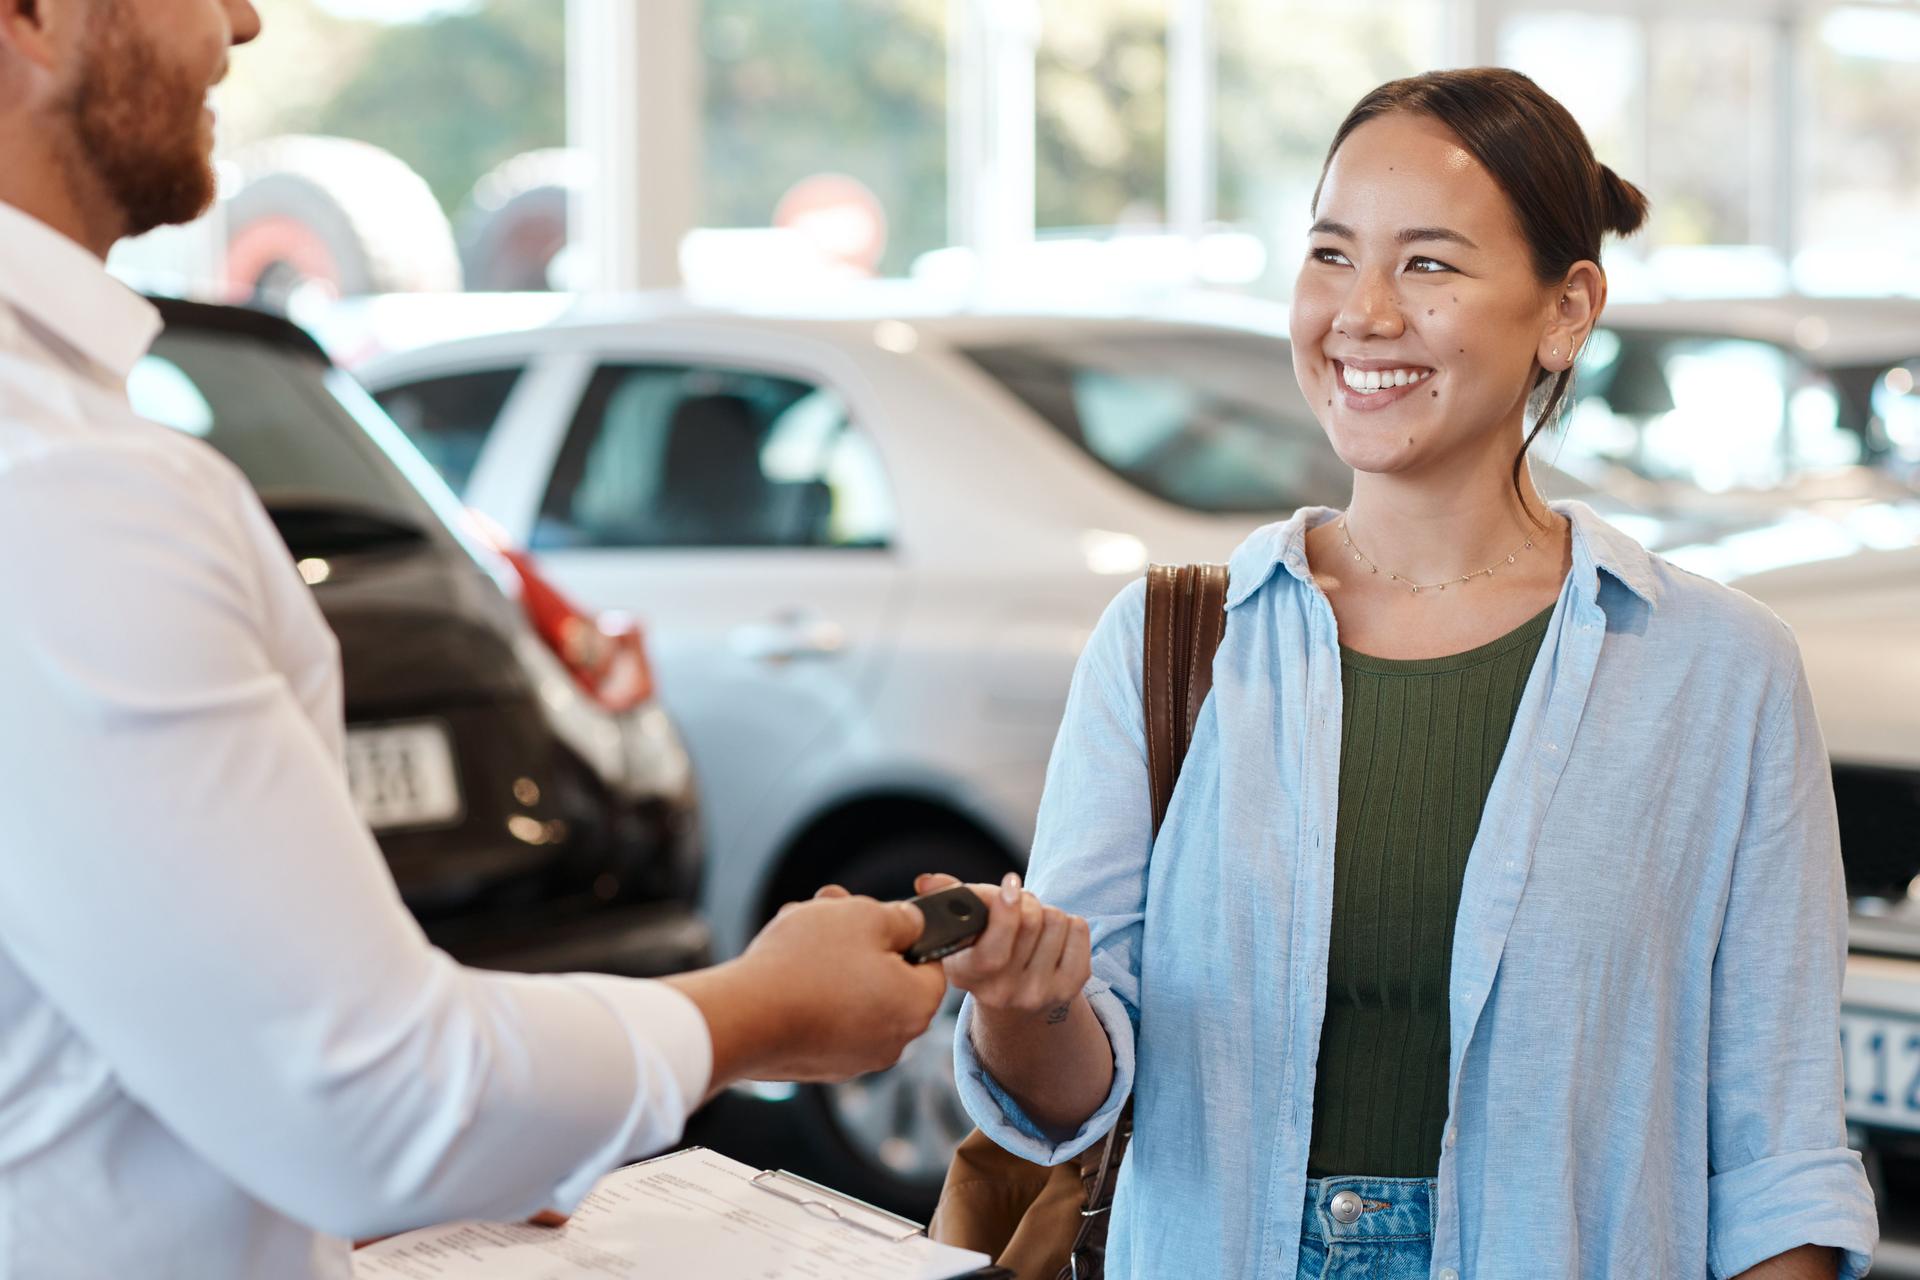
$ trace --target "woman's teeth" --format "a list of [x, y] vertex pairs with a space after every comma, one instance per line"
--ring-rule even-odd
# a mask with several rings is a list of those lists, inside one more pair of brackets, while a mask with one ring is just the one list
[[1417, 383], [1431, 376], [1434, 370], [1419, 368], [1406, 368], [1362, 371], [1343, 364], [1341, 371], [1343, 379], [1348, 387], [1358, 392], [1369, 392]]

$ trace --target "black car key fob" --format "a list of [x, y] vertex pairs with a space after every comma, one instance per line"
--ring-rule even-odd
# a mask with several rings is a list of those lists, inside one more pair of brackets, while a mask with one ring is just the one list
[[967, 886], [956, 886], [910, 900], [921, 910], [926, 921], [922, 935], [904, 954], [909, 963], [922, 964], [937, 961], [972, 946], [987, 925], [989, 916], [986, 904]]

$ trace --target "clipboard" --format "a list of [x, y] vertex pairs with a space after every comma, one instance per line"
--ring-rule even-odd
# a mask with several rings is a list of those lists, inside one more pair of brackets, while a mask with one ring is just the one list
[[[924, 1225], [799, 1175], [783, 1170], [763, 1170], [751, 1179], [751, 1184], [760, 1190], [797, 1204], [816, 1216], [833, 1219], [856, 1229], [876, 1235], [890, 1243], [901, 1243], [925, 1234]], [[991, 1266], [966, 1273], [955, 1280], [1017, 1280], [1016, 1273], [1004, 1268]]]
[[[875, 1234], [891, 1243], [900, 1243], [926, 1233], [923, 1225], [796, 1174], [783, 1170], [764, 1170], [750, 1180], [756, 1188], [800, 1205], [810, 1213], [835, 1219], [857, 1229]], [[996, 1265], [968, 1272], [955, 1280], [1017, 1280], [1016, 1273]]]

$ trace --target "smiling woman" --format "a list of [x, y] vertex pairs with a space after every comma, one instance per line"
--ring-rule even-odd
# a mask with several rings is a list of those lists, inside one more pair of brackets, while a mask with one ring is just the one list
[[1545, 504], [1525, 464], [1530, 439], [1552, 421], [1607, 298], [1601, 239], [1639, 227], [1647, 201], [1599, 162], [1565, 109], [1523, 75], [1492, 68], [1424, 74], [1369, 93], [1336, 133], [1313, 209], [1290, 321], [1295, 375], [1354, 485], [1346, 512], [1311, 506], [1252, 535], [1233, 556], [1223, 637], [1187, 767], [1157, 835], [1148, 813], [1150, 736], [1139, 698], [1147, 611], [1138, 583], [1111, 606], [1081, 657], [1050, 769], [1028, 873], [1033, 896], [1090, 924], [1092, 980], [1044, 1021], [975, 984], [956, 1033], [956, 1078], [969, 1112], [994, 1141], [1025, 1158], [1060, 1165], [1109, 1132], [1131, 1091], [1134, 1130], [1111, 1210], [1107, 1274], [1459, 1280], [1463, 1276], [1857, 1278], [1870, 1265], [1875, 1217], [1860, 1158], [1847, 1148], [1837, 1030], [1846, 927], [1830, 775], [1792, 635], [1751, 599], [1668, 566], [1579, 503]]

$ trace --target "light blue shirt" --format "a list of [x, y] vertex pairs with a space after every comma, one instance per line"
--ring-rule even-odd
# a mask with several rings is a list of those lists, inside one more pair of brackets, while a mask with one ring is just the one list
[[[1845, 954], [1845, 899], [1828, 763], [1793, 637], [1757, 602], [1656, 558], [1579, 503], [1562, 504], [1573, 525], [1572, 567], [1528, 683], [1469, 858], [1457, 921], [1450, 983], [1449, 1122], [1440, 1157], [1432, 1274], [1442, 1280], [1728, 1277], [1803, 1243], [1846, 1249], [1843, 1277], [1863, 1274], [1878, 1233], [1863, 1162], [1846, 1145], [1838, 1019]], [[1312, 508], [1253, 534], [1233, 555], [1228, 625], [1188, 760], [1157, 843], [1151, 839], [1141, 682], [1144, 585], [1136, 582], [1111, 605], [1080, 660], [1049, 772], [1029, 875], [1036, 894], [1090, 921], [1095, 956], [1087, 993], [1113, 1044], [1115, 1085], [1101, 1109], [1067, 1142], [1049, 1142], [980, 1065], [964, 1008], [956, 1048], [960, 1095], [975, 1120], [1004, 1148], [1041, 1163], [1061, 1163], [1108, 1133], [1129, 1091], [1136, 1091], [1136, 1135], [1119, 1180], [1107, 1266], [1111, 1276], [1294, 1279], [1327, 977], [1342, 699], [1336, 619], [1309, 572], [1303, 534], [1336, 513]]]

